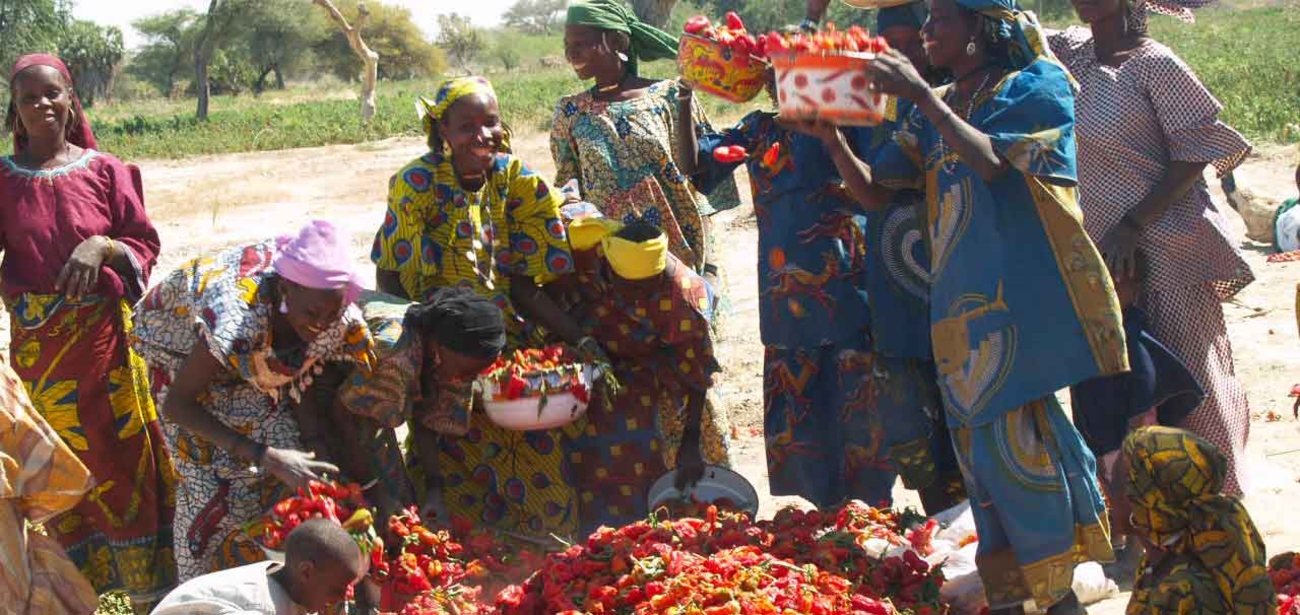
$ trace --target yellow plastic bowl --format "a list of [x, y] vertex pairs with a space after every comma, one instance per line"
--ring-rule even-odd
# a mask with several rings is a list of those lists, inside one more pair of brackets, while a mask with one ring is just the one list
[[739, 53], [716, 41], [695, 35], [685, 34], [680, 38], [678, 64], [683, 82], [695, 89], [737, 103], [744, 103], [753, 99], [765, 88], [767, 64], [749, 54]]

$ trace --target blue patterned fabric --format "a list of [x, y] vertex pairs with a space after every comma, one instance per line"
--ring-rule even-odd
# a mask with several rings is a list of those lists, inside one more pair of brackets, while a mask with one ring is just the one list
[[[865, 274], [861, 283], [866, 290], [870, 301], [874, 349], [887, 357], [932, 359], [929, 306], [930, 265], [927, 241], [924, 231], [924, 193], [918, 189], [896, 190], [893, 203], [884, 210], [867, 212], [867, 258]], [[845, 132], [858, 157], [871, 162], [884, 147], [891, 143], [894, 132], [911, 113], [912, 103], [895, 99], [891, 104], [896, 105], [894, 113], [898, 119], [872, 128], [853, 128]]]
[[[700, 165], [694, 184], [704, 192], [729, 179], [737, 164], [720, 164], [710, 154], [716, 147], [741, 145], [753, 154], [747, 161], [758, 224], [758, 263], [760, 330], [764, 346], [787, 349], [815, 349], [826, 344], [848, 343], [862, 338], [870, 320], [866, 293], [858, 287], [865, 272], [865, 220], [842, 187], [842, 183], [822, 144], [815, 139], [779, 128], [772, 113], [753, 112], [725, 132], [700, 136]], [[775, 143], [780, 143], [780, 155], [771, 167], [763, 164], [764, 155]]]
[[1073, 94], [1067, 73], [1055, 63], [1043, 60], [1010, 74], [975, 101], [970, 123], [989, 138], [1011, 168], [988, 183], [944, 145], [936, 129], [915, 109], [875, 157], [874, 172], [883, 184], [912, 189], [919, 177], [925, 177], [926, 208], [924, 218], [930, 241], [931, 267], [930, 311], [932, 343], [950, 426], [984, 426], [1002, 414], [1089, 378], [1128, 370], [1118, 303], [1104, 263], [1083, 229], [1076, 198]]
[[873, 505], [890, 505], [896, 476], [886, 450], [884, 429], [877, 406], [879, 398], [873, 377], [874, 355], [870, 352], [865, 334], [858, 341], [809, 349], [790, 350], [767, 347], [765, 356], [764, 375], [765, 418], [764, 425], [770, 491], [773, 496], [799, 495], [819, 507], [832, 506], [847, 499], [859, 499]]
[[1000, 415], [995, 421], [953, 430], [953, 438], [971, 502], [971, 508], [979, 538], [976, 561], [991, 609], [1017, 606], [1032, 598], [1044, 610], [1064, 597], [1070, 589], [1074, 565], [1087, 561], [1108, 561], [1113, 558], [1107, 527], [1099, 521], [1106, 514], [1104, 501], [1096, 482], [1096, 463], [1054, 397], [1049, 396]]

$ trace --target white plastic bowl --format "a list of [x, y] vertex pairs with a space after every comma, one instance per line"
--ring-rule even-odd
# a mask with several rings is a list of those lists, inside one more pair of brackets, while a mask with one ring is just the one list
[[[571, 393], [564, 391], [550, 392], [545, 398], [545, 404], [541, 395], [509, 400], [494, 400], [501, 391], [495, 382], [480, 378], [477, 385], [482, 394], [484, 408], [489, 419], [499, 426], [516, 431], [528, 431], [552, 429], [565, 426], [574, 422], [586, 412], [588, 404], [580, 401]], [[598, 375], [598, 370], [591, 366], [583, 365], [581, 376], [589, 392], [593, 391], [592, 384]], [[549, 378], [551, 387], [558, 387], [562, 377], [558, 374], [540, 375], [524, 375], [531, 385], [537, 386], [543, 377]]]
[[751, 517], [756, 517], [759, 509], [759, 497], [757, 491], [745, 477], [734, 471], [720, 466], [706, 465], [704, 475], [694, 487], [684, 492], [677, 490], [675, 486], [677, 470], [673, 470], [660, 477], [651, 487], [647, 493], [647, 500], [651, 511], [672, 501], [693, 498], [699, 502], [710, 503], [723, 498], [730, 500], [741, 510], [749, 513]]

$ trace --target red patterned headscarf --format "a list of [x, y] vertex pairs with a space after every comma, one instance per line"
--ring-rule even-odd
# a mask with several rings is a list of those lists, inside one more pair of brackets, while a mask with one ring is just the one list
[[[45, 66], [53, 68], [59, 72], [69, 86], [74, 83], [70, 71], [62, 60], [52, 54], [30, 54], [19, 58], [10, 73], [9, 82], [12, 97], [14, 80], [22, 71], [35, 66]], [[73, 120], [74, 128], [67, 136], [67, 141], [82, 148], [97, 149], [98, 146], [89, 122], [85, 116], [81, 103], [74, 90], [71, 93]], [[27, 138], [14, 132], [14, 153], [19, 152], [27, 146]], [[17, 101], [11, 100], [11, 105], [16, 105]]]

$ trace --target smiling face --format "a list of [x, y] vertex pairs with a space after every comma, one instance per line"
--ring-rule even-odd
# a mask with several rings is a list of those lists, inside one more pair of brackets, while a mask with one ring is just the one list
[[976, 16], [963, 9], [952, 0], [931, 0], [930, 9], [930, 17], [921, 31], [925, 50], [931, 64], [940, 68], [953, 69], [966, 56], [966, 47], [974, 38], [977, 31], [978, 21]]
[[347, 304], [345, 289], [327, 290], [310, 289], [281, 278], [281, 296], [288, 312], [282, 315], [302, 341], [310, 343], [336, 323], [340, 319]]
[[1070, 0], [1081, 21], [1088, 24], [1093, 24], [1106, 18], [1111, 17], [1122, 11], [1126, 0]]
[[16, 114], [15, 127], [30, 140], [39, 141], [59, 139], [65, 135], [72, 116], [72, 89], [56, 69], [46, 66], [32, 66], [20, 72], [13, 81], [11, 95]]
[[616, 81], [623, 65], [617, 56], [617, 48], [626, 38], [587, 26], [570, 25], [565, 27], [564, 48], [566, 58], [579, 78], [583, 80], [597, 79], [602, 82]]
[[482, 94], [472, 94], [457, 100], [448, 110], [439, 123], [438, 134], [450, 149], [455, 167], [463, 175], [481, 175], [489, 170], [502, 146], [505, 136], [505, 128], [500, 115], [498, 102], [492, 97]]

